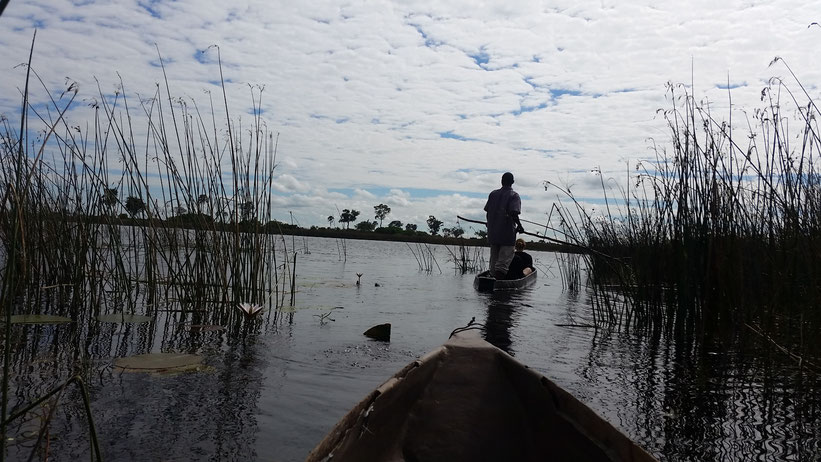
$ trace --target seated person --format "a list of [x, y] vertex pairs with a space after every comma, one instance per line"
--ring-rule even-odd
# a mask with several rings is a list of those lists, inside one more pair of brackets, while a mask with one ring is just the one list
[[533, 271], [533, 261], [531, 256], [524, 251], [525, 243], [522, 239], [517, 239], [515, 243], [515, 253], [507, 274], [507, 279], [519, 279], [529, 274]]

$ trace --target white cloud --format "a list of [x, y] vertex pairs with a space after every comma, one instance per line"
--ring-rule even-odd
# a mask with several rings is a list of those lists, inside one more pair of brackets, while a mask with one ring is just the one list
[[354, 189], [354, 198], [361, 200], [372, 200], [376, 199], [377, 196], [364, 189], [363, 189], [358, 188]]
[[273, 184], [274, 189], [280, 192], [293, 193], [300, 193], [309, 191], [310, 187], [301, 182], [291, 175], [287, 174], [282, 174], [274, 179]]

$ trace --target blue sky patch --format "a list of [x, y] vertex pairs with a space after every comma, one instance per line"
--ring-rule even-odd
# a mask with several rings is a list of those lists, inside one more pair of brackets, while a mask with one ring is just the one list
[[[45, 29], [45, 23], [43, 20], [36, 17], [32, 15], [27, 15], [24, 19], [29, 20], [32, 28], [41, 29], [39, 30]], [[21, 31], [26, 29], [24, 28], [15, 28], [16, 31], [19, 30]]]
[[527, 147], [522, 147], [518, 148], [514, 148], [514, 150], [522, 152], [539, 152], [537, 153], [545, 154], [549, 157], [553, 157], [556, 155], [561, 153], [563, 151], [557, 150], [547, 149], [543, 149]]
[[484, 51], [483, 47], [478, 53], [472, 54], [467, 55], [480, 67], [484, 68], [484, 65], [488, 63], [490, 56]]
[[435, 40], [431, 39], [419, 25], [411, 24], [416, 30], [424, 40], [425, 47], [434, 48], [440, 46], [442, 42]]
[[521, 106], [520, 109], [511, 112], [514, 116], [518, 116], [523, 113], [536, 111], [537, 110], [544, 109], [549, 105], [545, 102], [532, 106]]
[[213, 61], [207, 56], [207, 52], [201, 51], [196, 51], [193, 55], [193, 57], [198, 63], [203, 64], [209, 64]]
[[746, 82], [741, 82], [743, 83], [733, 84], [718, 84], [717, 83], [716, 88], [724, 90], [729, 90], [748, 86]]
[[496, 174], [501, 175], [506, 171], [495, 169], [482, 169], [466, 168], [461, 169], [454, 170], [456, 172], [474, 174]]
[[[420, 199], [457, 194], [467, 197], [474, 198], [486, 198], [488, 193], [480, 193], [465, 191], [458, 191], [420, 188], [382, 187], [364, 187], [358, 189], [363, 189], [376, 196], [375, 201], [383, 200], [382, 198], [389, 195], [391, 189], [399, 189], [410, 195], [411, 199]], [[338, 193], [351, 197], [356, 194], [354, 188], [334, 188], [328, 190], [329, 192]]]
[[454, 133], [453, 130], [449, 130], [451, 131], [443, 132], [438, 132], [439, 138], [453, 139], [461, 141], [476, 141], [476, 139], [474, 138], [470, 138]]
[[146, 0], [138, 2], [138, 6], [150, 14], [154, 18], [161, 19], [162, 16], [156, 6], [159, 2], [158, 0]]
[[[222, 82], [219, 80], [208, 80], [208, 84], [209, 83], [217, 87], [221, 87], [222, 86]], [[224, 80], [225, 84], [229, 84], [235, 82], [231, 79], [226, 79]]]
[[539, 90], [546, 89], [546, 85], [536, 83], [531, 75], [523, 78], [523, 81], [529, 85], [535, 90]]
[[579, 96], [583, 93], [581, 91], [561, 88], [552, 88], [548, 90], [551, 95], [553, 99], [557, 99], [565, 95], [575, 96]]

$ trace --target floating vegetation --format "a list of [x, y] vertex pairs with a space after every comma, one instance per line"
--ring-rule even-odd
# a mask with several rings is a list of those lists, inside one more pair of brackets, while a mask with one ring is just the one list
[[198, 355], [190, 354], [168, 353], [151, 353], [127, 357], [117, 358], [114, 362], [114, 366], [122, 369], [127, 372], [174, 373], [201, 370], [203, 358]]
[[72, 322], [71, 319], [63, 316], [36, 314], [25, 314], [21, 315], [11, 315], [11, 324], [63, 324]]
[[111, 313], [109, 314], [99, 315], [96, 319], [101, 322], [110, 323], [144, 323], [151, 322], [153, 318], [151, 316], [139, 315], [124, 313]]
[[327, 323], [328, 321], [335, 322], [335, 319], [329, 317], [331, 315], [333, 310], [339, 309], [343, 309], [343, 307], [334, 307], [328, 312], [319, 314], [315, 314], [314, 316], [319, 318], [320, 324], [323, 325]]

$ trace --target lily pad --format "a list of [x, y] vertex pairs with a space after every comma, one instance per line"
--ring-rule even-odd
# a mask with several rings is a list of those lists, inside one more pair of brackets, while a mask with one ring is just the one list
[[203, 360], [202, 356], [191, 354], [167, 353], [152, 353], [114, 359], [114, 366], [130, 371], [149, 372], [161, 372], [190, 370], [199, 368]]
[[26, 314], [22, 315], [11, 315], [11, 324], [58, 324], [69, 323], [73, 321], [66, 317], [53, 315], [31, 314]]
[[149, 316], [129, 314], [123, 313], [111, 313], [97, 316], [97, 320], [101, 322], [114, 323], [141, 323], [150, 322], [153, 318]]

